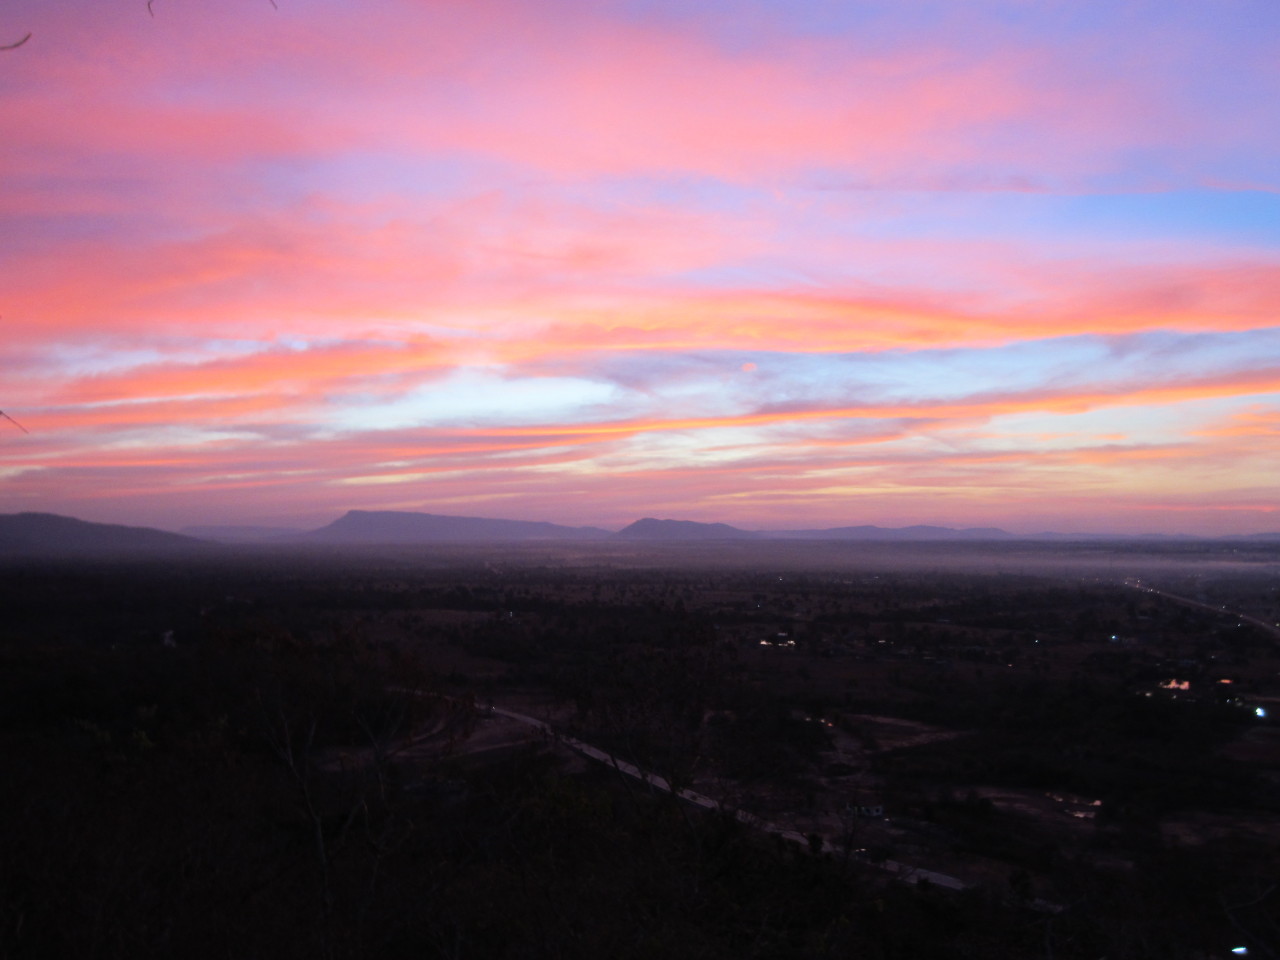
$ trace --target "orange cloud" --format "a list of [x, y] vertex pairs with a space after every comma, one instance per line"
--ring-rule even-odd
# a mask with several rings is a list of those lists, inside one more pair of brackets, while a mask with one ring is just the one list
[[1225, 421], [1215, 426], [1196, 431], [1196, 436], [1215, 437], [1271, 437], [1280, 436], [1280, 409], [1259, 405], [1255, 405], [1247, 409], [1235, 412]]
[[241, 357], [191, 364], [148, 365], [122, 374], [81, 378], [65, 386], [54, 398], [61, 404], [80, 404], [222, 395], [272, 391], [271, 397], [313, 397], [340, 383], [366, 382], [409, 372], [420, 378], [441, 371], [441, 352], [429, 343], [388, 347], [342, 345], [301, 350], [278, 349]]
[[[564, 505], [626, 520], [640, 501], [678, 513], [810, 516], [853, 502], [923, 519], [937, 501], [977, 513], [1099, 509], [1101, 492], [1129, 504], [1139, 484], [1161, 503], [1183, 482], [1190, 502], [1264, 504], [1280, 372], [1266, 357], [1280, 313], [1280, 266], [1265, 217], [1202, 193], [1212, 183], [1272, 190], [1274, 67], [1245, 57], [1239, 36], [1166, 15], [1134, 59], [1126, 31], [1025, 29], [978, 12], [903, 31], [794, 32], [792, 15], [727, 40], [715, 11], [621, 18], [612, 5], [504, 0], [388, 0], [373, 7], [159, 4], [153, 20], [140, 8], [75, 1], [29, 12], [40, 47], [6, 58], [0, 101], [0, 333], [2, 398], [35, 433], [0, 437], [0, 481], [14, 504], [151, 504], [172, 515], [252, 499], [258, 511], [328, 511], [356, 492], [377, 505], [509, 503], [556, 520]], [[1167, 190], [1176, 229], [1116, 207], [1114, 230], [1091, 215], [1134, 190]], [[1088, 336], [1109, 359], [1094, 372], [1046, 361], [1064, 338]], [[1195, 69], [1213, 40], [1236, 60], [1207, 86]], [[451, 409], [449, 392], [493, 388], [497, 401]], [[874, 363], [821, 366], [825, 354], [881, 353]], [[380, 430], [416, 417], [471, 427]], [[1222, 333], [1197, 339], [1140, 335], [1141, 370], [1127, 334]], [[1038, 353], [1039, 385], [1007, 365]], [[1194, 425], [1158, 415], [1170, 405], [1196, 405]], [[973, 351], [952, 369], [930, 347]], [[1213, 360], [1194, 368], [1186, 356], [1204, 342]], [[1212, 99], [1228, 79], [1251, 96]], [[1069, 229], [1038, 219], [1048, 209], [1071, 221]]]
[[[850, 419], [925, 419], [952, 421], [982, 420], [1023, 412], [1077, 413], [1106, 406], [1164, 404], [1218, 397], [1228, 397], [1280, 391], [1280, 370], [1267, 369], [1182, 384], [1143, 386], [1118, 386], [1110, 390], [1060, 391], [1046, 390], [1004, 395], [984, 395], [950, 403], [931, 402], [870, 404], [855, 406], [763, 409], [735, 415], [532, 426], [501, 426], [481, 429], [489, 436], [538, 436], [546, 439], [577, 436], [604, 437], [662, 431], [679, 431], [731, 427], [755, 427], [799, 422]], [[445, 430], [446, 434], [464, 434], [471, 431]]]

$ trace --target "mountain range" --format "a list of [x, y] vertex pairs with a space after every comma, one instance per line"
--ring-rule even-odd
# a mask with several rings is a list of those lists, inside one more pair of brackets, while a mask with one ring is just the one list
[[1280, 542], [1280, 532], [1210, 538], [1187, 536], [1078, 535], [1047, 532], [1021, 536], [993, 527], [961, 528], [922, 525], [894, 528], [865, 525], [774, 531], [750, 531], [724, 524], [671, 519], [643, 518], [615, 532], [592, 526], [569, 526], [546, 522], [443, 515], [418, 512], [352, 510], [324, 527], [309, 531], [272, 527], [210, 526], [188, 527], [180, 534], [150, 528], [94, 523], [44, 512], [0, 515], [0, 556], [91, 556], [136, 555], [163, 556], [215, 551], [222, 545], [268, 544], [285, 545], [427, 545], [435, 543], [484, 543], [570, 541], [655, 542], [807, 540], [812, 541], [921, 542], [1154, 540], [1160, 542], [1211, 540], [1242, 542]]

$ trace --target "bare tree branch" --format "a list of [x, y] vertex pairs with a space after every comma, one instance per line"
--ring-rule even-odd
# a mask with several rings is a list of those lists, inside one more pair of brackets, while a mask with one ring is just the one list
[[31, 37], [33, 33], [29, 32], [23, 37], [14, 43], [6, 45], [0, 46], [0, 51], [15, 49], [25, 44]]
[[[7, 414], [0, 410], [0, 416], [12, 423], [25, 433], [29, 434], [30, 432], [23, 425]], [[9, 49], [7, 48], [0, 48], [1, 49]]]

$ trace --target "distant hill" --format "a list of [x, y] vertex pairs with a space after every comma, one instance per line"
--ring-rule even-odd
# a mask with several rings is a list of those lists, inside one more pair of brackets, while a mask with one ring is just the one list
[[142, 556], [192, 554], [208, 551], [213, 545], [204, 540], [149, 528], [95, 523], [54, 514], [40, 513], [0, 514], [0, 556], [46, 556], [50, 557], [119, 556]]
[[413, 512], [352, 510], [329, 525], [302, 535], [298, 539], [305, 542], [343, 544], [423, 544], [441, 542], [492, 542], [542, 540], [599, 540], [609, 536], [607, 530], [591, 527], [573, 527], [544, 522], [465, 517]]
[[225, 543], [235, 543], [240, 544], [277, 542], [297, 537], [302, 531], [296, 528], [232, 525], [191, 526], [182, 528], [181, 533], [188, 536]]
[[999, 528], [963, 528], [959, 529], [926, 525], [918, 525], [900, 528], [887, 528], [871, 525], [860, 525], [819, 529], [762, 532], [760, 536], [775, 539], [855, 540], [905, 541], [1006, 540], [1017, 538], [1012, 534]]
[[667, 519], [644, 518], [634, 522], [613, 535], [613, 539], [634, 540], [678, 540], [683, 541], [741, 539], [756, 539], [760, 535], [721, 523], [703, 523], [691, 521]]

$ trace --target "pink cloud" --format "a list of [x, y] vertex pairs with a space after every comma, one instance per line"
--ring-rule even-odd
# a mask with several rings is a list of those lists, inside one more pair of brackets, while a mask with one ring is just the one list
[[[1276, 432], [1271, 401], [1177, 436], [1129, 436], [1116, 443], [1050, 430], [1018, 435], [1034, 449], [1000, 450], [1002, 417], [1235, 402], [1280, 393], [1274, 364], [1232, 374], [1225, 359], [1195, 378], [1156, 369], [1107, 381], [1005, 388], [993, 360], [990, 386], [958, 397], [921, 382], [910, 399], [817, 399], [798, 384], [748, 404], [727, 389], [594, 403], [539, 424], [517, 410], [480, 428], [398, 431], [332, 426], [332, 417], [396, 402], [455, 368], [481, 368], [501, 378], [608, 380], [610, 358], [642, 352], [642, 367], [677, 363], [679, 353], [719, 353], [739, 373], [757, 353], [823, 354], [1047, 343], [1055, 337], [1171, 331], [1265, 331], [1280, 318], [1280, 267], [1271, 241], [1158, 240], [1159, 224], [1130, 241], [997, 224], [983, 203], [910, 204], [894, 191], [1012, 192], [1272, 183], [1258, 158], [1275, 157], [1274, 63], [1198, 76], [1185, 67], [1208, 62], [1187, 22], [1163, 20], [1146, 44], [1127, 50], [1128, 15], [1118, 36], [1021, 33], [971, 11], [937, 27], [872, 39], [765, 29], [735, 47], [702, 20], [620, 18], [608, 4], [390, 0], [372, 6], [242, 3], [217, 7], [157, 1], [157, 9], [79, 2], [29, 10], [32, 44], [5, 55], [0, 104], [0, 298], [5, 398], [36, 431], [0, 446], [0, 477], [12, 502], [182, 514], [205, 504], [229, 512], [251, 493], [257, 510], [316, 514], [353, 504], [508, 503], [556, 520], [567, 501], [598, 518], [631, 519], [639, 489], [649, 505], [707, 519], [798, 518], [853, 503], [918, 519], [943, 506], [982, 515], [1102, 509], [1104, 495], [1071, 497], [1077, 485], [1130, 504], [1139, 477], [1155, 502], [1181, 502], [1164, 487], [1186, 480], [1189, 511], [1219, 498], [1246, 513], [1269, 503], [1257, 478], [1275, 464], [1257, 440]], [[810, 188], [819, 182], [867, 188], [834, 200]], [[90, 348], [114, 356], [104, 365], [74, 359]], [[1229, 94], [1255, 80], [1251, 100]]]
[[[941, 31], [898, 46], [869, 48], [852, 38], [787, 38], [735, 52], [677, 24], [618, 20], [589, 5], [537, 6], [514, 2], [422, 5], [403, 2], [362, 9], [267, 12], [187, 10], [174, 3], [151, 23], [96, 14], [90, 30], [43, 22], [33, 26], [49, 46], [18, 64], [21, 96], [0, 99], [0, 122], [47, 157], [95, 152], [201, 165], [273, 155], [303, 155], [359, 148], [482, 153], [566, 177], [691, 173], [735, 179], [786, 176], [801, 170], [844, 170], [875, 178], [972, 176], [983, 168], [1006, 180], [1019, 172], [1074, 177], [1108, 171], [1117, 150], [1184, 145], [1196, 131], [1221, 127], [1222, 110], [1188, 111], [1163, 99], [1144, 72], [1080, 63], [1079, 51], [1011, 37], [996, 45]], [[1178, 64], [1155, 63], [1163, 80]], [[1235, 140], [1257, 136], [1239, 123]]]

